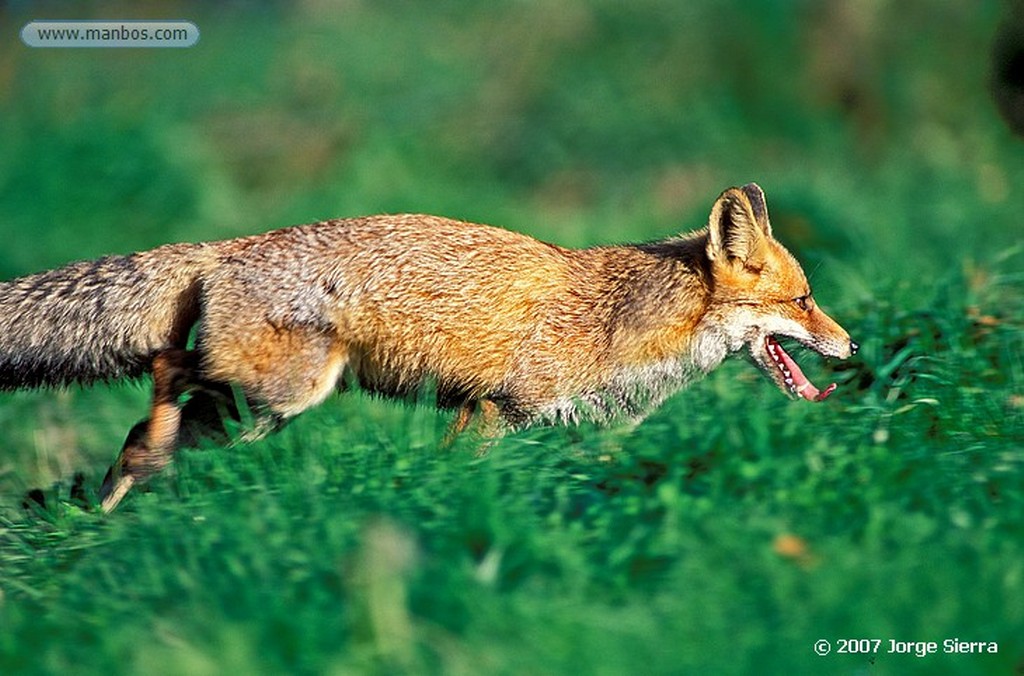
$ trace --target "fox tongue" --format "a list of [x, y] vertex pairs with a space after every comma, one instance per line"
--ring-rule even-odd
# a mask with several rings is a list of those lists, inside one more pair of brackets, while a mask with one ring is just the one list
[[828, 397], [836, 388], [836, 383], [830, 384], [824, 391], [820, 391], [803, 373], [798, 365], [774, 338], [768, 336], [765, 341], [769, 354], [779, 367], [783, 369], [783, 376], [787, 373], [792, 382], [791, 389], [803, 398], [809, 401], [821, 401]]

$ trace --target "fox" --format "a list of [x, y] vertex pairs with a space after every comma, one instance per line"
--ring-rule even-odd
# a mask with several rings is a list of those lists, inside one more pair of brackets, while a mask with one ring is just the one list
[[787, 396], [819, 403], [834, 392], [835, 382], [822, 390], [809, 381], [779, 340], [786, 337], [825, 357], [848, 358], [859, 350], [846, 331], [817, 305], [801, 265], [773, 236], [763, 190], [754, 183], [725, 189], [714, 202], [705, 228], [652, 242], [570, 249], [508, 230], [428, 215], [386, 215], [330, 220], [221, 241], [171, 244], [128, 255], [109, 255], [0, 283], [0, 390], [61, 387], [149, 375], [153, 381], [149, 415], [130, 430], [97, 495], [102, 512], [111, 512], [131, 490], [168, 466], [178, 448], [197, 446], [204, 438], [228, 444], [227, 430], [247, 417], [243, 441], [270, 433], [335, 392], [357, 387], [383, 397], [402, 398], [431, 383], [438, 408], [456, 411], [445, 439], [453, 439], [470, 427], [487, 440], [533, 426], [640, 421], [672, 394], [742, 350]]

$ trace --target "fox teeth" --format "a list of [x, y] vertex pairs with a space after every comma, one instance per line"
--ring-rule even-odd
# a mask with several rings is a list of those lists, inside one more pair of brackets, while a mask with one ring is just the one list
[[778, 353], [779, 348], [774, 343], [766, 342], [767, 349], [772, 359], [776, 364], [784, 378], [784, 381], [791, 391], [798, 392], [798, 390], [794, 383], [791, 372], [787, 367]]

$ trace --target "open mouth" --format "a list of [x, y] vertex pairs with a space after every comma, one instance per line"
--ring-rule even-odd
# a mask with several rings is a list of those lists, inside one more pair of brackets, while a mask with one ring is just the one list
[[771, 360], [770, 368], [774, 367], [777, 371], [775, 380], [793, 393], [809, 401], [821, 401], [826, 398], [836, 389], [837, 385], [833, 383], [823, 390], [819, 390], [803, 373], [798, 365], [782, 347], [774, 337], [767, 334], [764, 338], [764, 346]]

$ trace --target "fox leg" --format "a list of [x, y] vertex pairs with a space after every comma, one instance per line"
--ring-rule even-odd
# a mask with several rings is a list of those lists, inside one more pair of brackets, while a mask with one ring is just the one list
[[138, 465], [140, 459], [153, 454], [146, 437], [152, 418], [137, 424], [129, 434], [120, 458], [108, 472], [101, 495], [104, 512], [112, 510], [136, 482], [140, 483], [165, 467], [176, 449], [200, 447], [203, 443], [226, 445], [238, 440], [251, 443], [281, 428], [285, 420], [269, 412], [252, 412], [251, 424], [238, 436], [233, 436], [226, 422], [231, 421], [242, 426], [243, 418], [229, 388], [208, 382], [191, 386], [203, 388], [192, 391], [186, 404], [180, 410], [176, 440], [160, 458], [160, 463], [151, 462], [140, 469]]
[[[182, 411], [177, 448], [196, 448], [207, 442], [217, 445], [229, 445], [237, 441], [246, 442], [256, 441], [280, 429], [287, 422], [283, 418], [250, 401], [246, 402], [250, 407], [245, 417], [240, 411], [230, 387], [214, 383], [202, 382], [199, 389], [192, 392]], [[233, 433], [228, 424], [229, 421], [238, 424], [238, 433]]]
[[483, 440], [477, 451], [477, 455], [483, 455], [491, 444], [506, 433], [506, 425], [502, 416], [500, 407], [494, 402], [488, 399], [482, 399], [478, 401], [469, 401], [464, 403], [459, 407], [453, 420], [445, 434], [440, 445], [443, 450], [450, 447], [458, 436], [468, 428], [475, 418], [475, 434]]
[[457, 437], [467, 428], [471, 421], [476, 409], [476, 403], [472, 401], [467, 401], [460, 405], [440, 444], [441, 449], [447, 449], [451, 447]]
[[498, 404], [488, 399], [484, 399], [479, 402], [478, 409], [478, 433], [482, 438], [493, 441], [503, 435], [505, 431], [505, 423], [501, 409]]
[[153, 360], [152, 369], [154, 392], [149, 418], [135, 425], [129, 433], [118, 458], [108, 471], [100, 490], [101, 509], [105, 512], [111, 512], [134, 485], [142, 482], [168, 465], [177, 445], [182, 416], [179, 398], [193, 385], [193, 373], [196, 366], [196, 353], [178, 349], [171, 349], [159, 353]]

